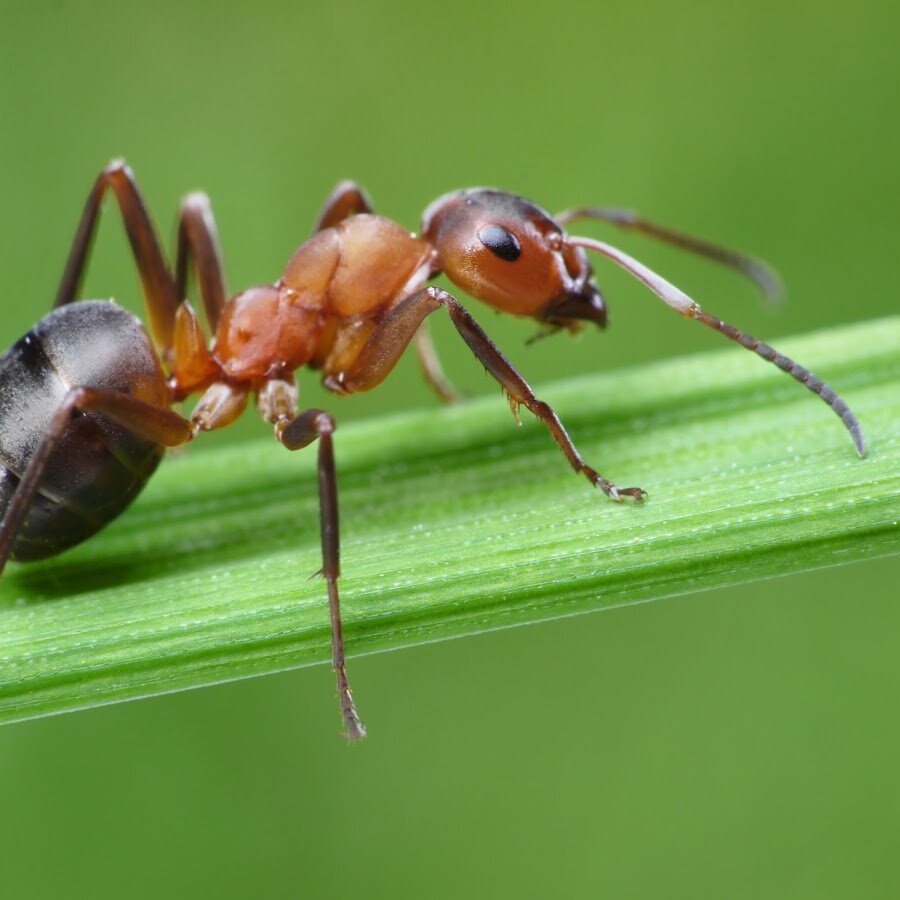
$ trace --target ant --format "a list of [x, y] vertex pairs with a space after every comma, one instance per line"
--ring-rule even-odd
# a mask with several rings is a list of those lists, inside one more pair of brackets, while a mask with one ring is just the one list
[[[584, 461], [554, 410], [539, 398], [455, 296], [427, 283], [443, 272], [457, 288], [499, 310], [539, 321], [545, 332], [578, 331], [588, 322], [605, 328], [608, 314], [585, 251], [604, 255], [632, 274], [674, 310], [717, 331], [779, 367], [823, 399], [844, 422], [861, 457], [865, 444], [857, 419], [837, 394], [802, 366], [703, 310], [689, 296], [632, 257], [604, 242], [567, 234], [563, 226], [578, 219], [595, 219], [654, 237], [738, 269], [771, 294], [778, 291], [778, 277], [758, 260], [653, 223], [625, 210], [583, 207], [554, 216], [518, 196], [492, 189], [466, 189], [439, 197], [424, 212], [421, 235], [411, 234], [394, 221], [375, 215], [364, 191], [352, 182], [340, 183], [328, 200], [311, 237], [297, 249], [278, 280], [229, 297], [211, 204], [204, 193], [189, 194], [181, 204], [174, 271], [170, 270], [132, 172], [123, 161], [113, 161], [96, 179], [81, 217], [55, 301], [55, 308], [0, 359], [0, 542], [0, 573], [9, 557], [28, 562], [56, 554], [93, 535], [132, 503], [166, 450], [234, 422], [254, 394], [257, 409], [283, 447], [297, 451], [317, 441], [322, 554], [332, 630], [332, 656], [346, 737], [357, 740], [366, 734], [352, 697], [345, 664], [338, 586], [340, 570], [337, 486], [333, 446], [335, 419], [323, 409], [297, 410], [296, 369], [321, 369], [325, 387], [340, 396], [370, 390], [380, 384], [414, 340], [424, 375], [443, 401], [458, 399], [442, 372], [427, 333], [424, 319], [443, 307], [465, 343], [503, 389], [516, 416], [522, 404], [545, 424], [572, 468], [614, 501], [645, 499], [640, 487], [617, 487]], [[142, 284], [152, 341], [139, 319], [109, 300], [74, 303], [88, 260], [101, 203], [108, 189], [117, 199]], [[185, 292], [192, 266], [213, 340], [209, 342]], [[188, 419], [170, 407], [196, 393], [201, 395]]]

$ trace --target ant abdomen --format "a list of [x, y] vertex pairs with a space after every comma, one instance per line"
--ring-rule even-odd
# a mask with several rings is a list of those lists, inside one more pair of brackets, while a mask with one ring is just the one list
[[[112, 302], [94, 301], [65, 306], [50, 313], [0, 358], [0, 510], [7, 509], [24, 473], [72, 385], [126, 392], [152, 402], [169, 402], [164, 375], [139, 319]], [[18, 560], [32, 560], [54, 555], [90, 537], [128, 507], [158, 465], [165, 448], [92, 411], [71, 418], [60, 441], [46, 463], [26, 517], [14, 540], [11, 555]]]

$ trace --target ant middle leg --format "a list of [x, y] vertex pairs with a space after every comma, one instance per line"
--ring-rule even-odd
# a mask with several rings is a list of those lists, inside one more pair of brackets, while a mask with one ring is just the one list
[[576, 448], [555, 411], [546, 403], [538, 399], [526, 381], [456, 298], [441, 289], [430, 286], [400, 302], [383, 318], [362, 348], [351, 366], [346, 371], [335, 373], [326, 372], [325, 387], [338, 393], [350, 393], [372, 389], [387, 376], [425, 318], [441, 307], [445, 308], [458, 332], [473, 353], [502, 387], [518, 420], [518, 405], [523, 405], [546, 426], [575, 472], [581, 474], [613, 500], [619, 501], [627, 497], [641, 502], [646, 496], [645, 491], [638, 487], [619, 488], [587, 464]]
[[196, 192], [188, 195], [182, 201], [179, 218], [175, 267], [175, 290], [179, 299], [185, 299], [190, 265], [194, 264], [200, 294], [211, 331], [215, 333], [222, 310], [229, 295], [220, 243], [209, 197], [205, 193]]
[[156, 231], [139, 191], [132, 170], [121, 160], [115, 160], [106, 167], [97, 178], [87, 199], [66, 264], [54, 305], [62, 306], [75, 300], [85, 271], [97, 224], [101, 204], [107, 189], [111, 189], [116, 197], [138, 270], [148, 312], [149, 323], [156, 344], [166, 361], [170, 359], [173, 340], [175, 316], [180, 300], [164, 257]]
[[331, 414], [319, 409], [310, 409], [295, 416], [296, 386], [291, 382], [274, 380], [266, 383], [258, 394], [258, 406], [263, 417], [274, 425], [276, 437], [288, 450], [299, 450], [318, 440], [318, 472], [322, 566], [321, 573], [327, 584], [332, 640], [332, 665], [335, 672], [342, 716], [348, 740], [355, 740], [366, 736], [366, 730], [356, 709], [346, 669], [338, 580], [340, 573], [340, 549], [337, 483], [332, 436], [336, 426]]
[[448, 404], [461, 402], [464, 397], [446, 376], [433, 343], [427, 321], [423, 321], [417, 330], [414, 337], [416, 353], [421, 373], [441, 402]]

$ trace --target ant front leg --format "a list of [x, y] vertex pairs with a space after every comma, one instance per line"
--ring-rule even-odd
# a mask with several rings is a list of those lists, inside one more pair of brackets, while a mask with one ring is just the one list
[[325, 386], [338, 393], [350, 393], [372, 389], [386, 377], [425, 318], [440, 307], [445, 307], [460, 335], [491, 376], [495, 378], [508, 396], [511, 408], [518, 420], [518, 405], [523, 405], [545, 424], [575, 472], [581, 474], [615, 501], [628, 497], [640, 502], [646, 497], [645, 491], [637, 487], [619, 488], [601, 475], [584, 461], [555, 412], [549, 405], [538, 399], [526, 381], [455, 297], [433, 286], [424, 289], [397, 304], [380, 322], [348, 370], [340, 373], [326, 373]]
[[258, 403], [262, 416], [274, 425], [276, 437], [288, 450], [299, 450], [318, 440], [318, 469], [321, 546], [323, 563], [321, 572], [327, 583], [332, 636], [332, 663], [336, 678], [342, 716], [348, 740], [358, 740], [367, 734], [355, 706], [346, 669], [338, 581], [340, 574], [340, 550], [337, 484], [332, 435], [336, 426], [330, 414], [320, 409], [311, 409], [295, 416], [296, 388], [292, 382], [269, 381], [259, 392]]
[[30, 459], [11, 499], [0, 529], [0, 574], [4, 568], [47, 466], [64, 435], [71, 418], [78, 411], [93, 411], [101, 413], [139, 436], [155, 443], [170, 447], [185, 443], [193, 437], [194, 431], [191, 423], [169, 409], [151, 404], [119, 392], [96, 388], [76, 387], [69, 391], [50, 421], [48, 428]]
[[[343, 181], [338, 184], [327, 200], [316, 224], [314, 234], [328, 227], [333, 227], [351, 215], [374, 213], [374, 208], [368, 194], [354, 181]], [[415, 348], [421, 373], [438, 398], [443, 402], [449, 404], [459, 402], [464, 398], [445, 375], [431, 337], [427, 324], [423, 321], [415, 335]]]
[[138, 270], [146, 303], [151, 330], [158, 348], [166, 359], [170, 359], [173, 340], [175, 316], [180, 299], [169, 271], [153, 224], [139, 191], [133, 173], [124, 161], [116, 160], [109, 164], [98, 176], [86, 202], [69, 255], [54, 305], [59, 306], [72, 302], [76, 297], [86, 266], [94, 236], [101, 204], [107, 189], [111, 189], [116, 197]]

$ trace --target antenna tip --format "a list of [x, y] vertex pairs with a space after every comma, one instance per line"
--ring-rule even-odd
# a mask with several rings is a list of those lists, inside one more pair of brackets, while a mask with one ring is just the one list
[[852, 437], [859, 458], [865, 458], [867, 451], [865, 438], [863, 434], [860, 425], [854, 417], [851, 422], [846, 423]]

